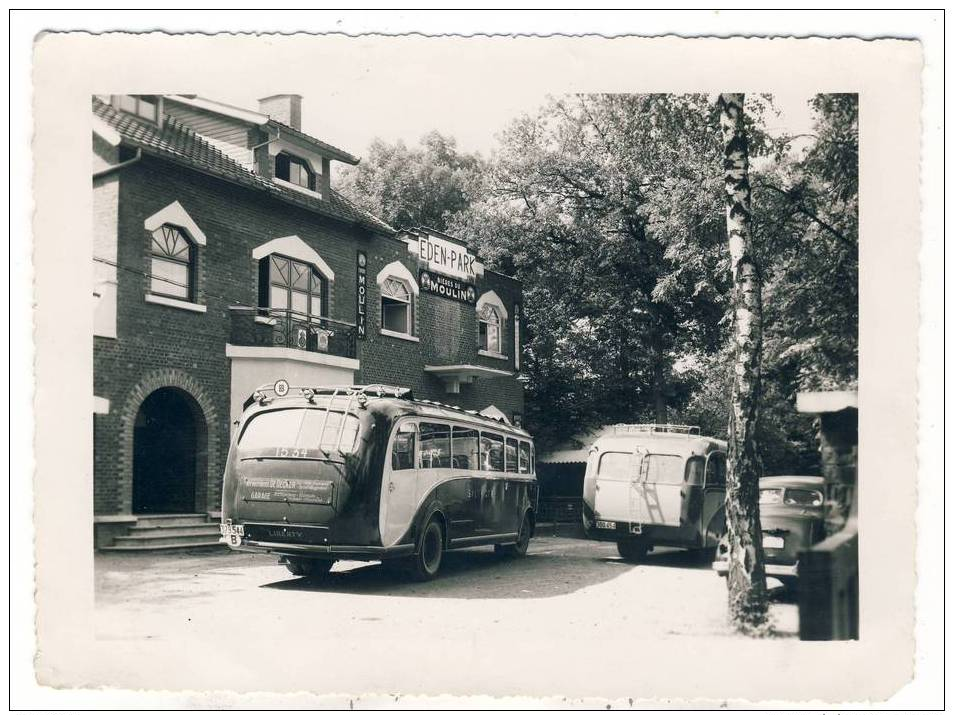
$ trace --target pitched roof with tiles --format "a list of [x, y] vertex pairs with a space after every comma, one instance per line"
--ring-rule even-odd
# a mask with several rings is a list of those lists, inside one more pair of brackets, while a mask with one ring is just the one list
[[167, 117], [162, 127], [120, 111], [94, 97], [92, 101], [93, 113], [120, 134], [124, 144], [171, 161], [238, 184], [265, 192], [279, 199], [347, 223], [352, 223], [388, 235], [394, 235], [394, 229], [332, 189], [327, 201], [281, 186], [250, 171], [223, 153], [187, 126], [171, 117]]

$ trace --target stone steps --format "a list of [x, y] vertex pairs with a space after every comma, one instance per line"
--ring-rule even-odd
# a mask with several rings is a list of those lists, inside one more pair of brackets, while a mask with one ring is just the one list
[[145, 552], [159, 550], [192, 549], [199, 548], [227, 548], [220, 540], [219, 525], [206, 514], [168, 514], [166, 515], [145, 515], [137, 517], [137, 524], [129, 528], [126, 535], [114, 537], [113, 545], [102, 547], [102, 551], [129, 552]]
[[129, 537], [174, 536], [220, 535], [219, 526], [217, 523], [205, 522], [205, 523], [164, 526], [156, 525], [138, 525], [130, 528], [127, 535]]

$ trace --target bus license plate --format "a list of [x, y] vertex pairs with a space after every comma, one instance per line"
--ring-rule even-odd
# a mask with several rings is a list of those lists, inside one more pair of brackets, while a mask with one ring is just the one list
[[616, 528], [616, 523], [611, 521], [606, 521], [596, 520], [596, 527], [599, 529], [605, 529], [612, 530]]
[[642, 524], [630, 524], [630, 534], [642, 534]]
[[237, 546], [241, 544], [241, 539], [244, 534], [244, 525], [232, 523], [231, 518], [220, 524], [220, 531], [222, 535], [222, 541], [227, 544]]
[[777, 536], [763, 536], [763, 548], [784, 548], [784, 538]]

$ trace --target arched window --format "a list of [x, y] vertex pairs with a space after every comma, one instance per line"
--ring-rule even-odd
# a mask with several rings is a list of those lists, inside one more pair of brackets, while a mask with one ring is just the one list
[[304, 159], [282, 152], [275, 156], [275, 177], [282, 180], [312, 191], [316, 191], [316, 176]]
[[396, 333], [412, 335], [412, 293], [406, 282], [396, 277], [386, 277], [381, 284], [381, 329]]
[[195, 246], [183, 230], [170, 224], [163, 224], [152, 232], [151, 251], [151, 278], [150, 291], [154, 294], [191, 301], [195, 300]]
[[494, 353], [501, 353], [501, 329], [502, 321], [501, 316], [498, 310], [495, 306], [488, 303], [481, 306], [478, 311], [478, 326], [479, 348], [482, 350]]
[[290, 310], [299, 318], [316, 318], [324, 315], [325, 282], [321, 275], [309, 264], [276, 254], [271, 254], [262, 261], [267, 262], [268, 286], [268, 308], [274, 310]]

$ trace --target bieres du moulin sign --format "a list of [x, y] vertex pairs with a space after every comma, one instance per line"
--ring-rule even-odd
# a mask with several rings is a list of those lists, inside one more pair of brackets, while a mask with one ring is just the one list
[[477, 294], [475, 284], [477, 277], [483, 273], [483, 266], [465, 246], [432, 234], [422, 233], [417, 236], [417, 241], [409, 243], [409, 251], [417, 254], [420, 260], [426, 264], [426, 268], [422, 268], [419, 275], [421, 289], [428, 293], [470, 304], [475, 304]]
[[432, 294], [470, 304], [475, 306], [477, 297], [475, 285], [423, 269], [422, 268], [419, 275], [420, 289]]

